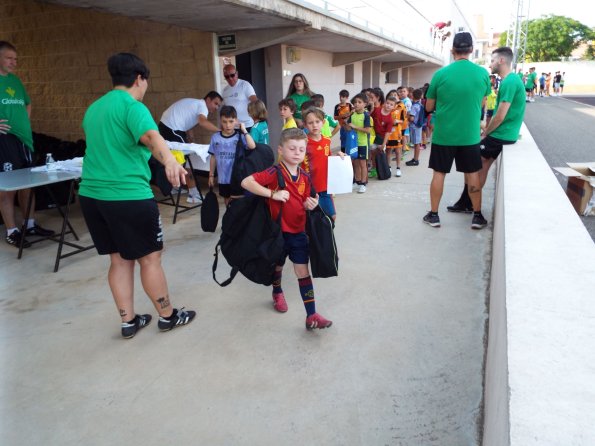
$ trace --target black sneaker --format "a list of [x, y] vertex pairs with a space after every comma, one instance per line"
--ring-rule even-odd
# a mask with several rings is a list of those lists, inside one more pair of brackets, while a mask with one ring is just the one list
[[44, 236], [45, 237], [50, 236], [55, 234], [55, 231], [48, 229], [46, 229], [42, 227], [35, 223], [33, 227], [27, 229], [26, 231], [26, 235]]
[[434, 214], [430, 211], [423, 217], [423, 221], [433, 227], [440, 227], [440, 220], [438, 214]]
[[411, 159], [411, 160], [404, 163], [408, 166], [417, 166], [419, 165], [419, 161], [414, 159]]
[[471, 228], [474, 229], [481, 229], [485, 227], [488, 223], [481, 213], [474, 215], [472, 221]]
[[121, 329], [122, 337], [128, 339], [134, 337], [137, 331], [146, 326], [151, 322], [152, 316], [148, 314], [140, 315], [137, 314], [132, 322], [128, 323], [121, 323]]
[[[18, 248], [21, 242], [21, 238], [23, 237], [20, 231], [18, 229], [14, 231], [9, 235], [7, 235], [5, 239], [7, 243]], [[23, 244], [23, 248], [27, 248], [31, 246], [31, 243], [25, 239], [24, 238]]]
[[158, 322], [158, 326], [160, 331], [168, 331], [178, 326], [187, 325], [193, 320], [196, 315], [196, 311], [187, 311], [182, 308], [178, 310], [174, 308], [172, 315], [168, 318], [160, 317]]
[[451, 206], [447, 206], [447, 210], [450, 212], [461, 213], [471, 213], [474, 211], [473, 210], [472, 206], [467, 206], [463, 205], [458, 202]]

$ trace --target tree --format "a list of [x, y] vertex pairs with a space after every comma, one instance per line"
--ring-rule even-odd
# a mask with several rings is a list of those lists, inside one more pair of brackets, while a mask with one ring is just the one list
[[[592, 29], [573, 19], [564, 16], [548, 15], [537, 19], [529, 20], [528, 25], [526, 50], [525, 52], [527, 61], [536, 62], [559, 60], [563, 57], [569, 57], [574, 49], [576, 49], [580, 44], [595, 38], [595, 34]], [[500, 37], [500, 46], [506, 45], [507, 32], [503, 32]]]

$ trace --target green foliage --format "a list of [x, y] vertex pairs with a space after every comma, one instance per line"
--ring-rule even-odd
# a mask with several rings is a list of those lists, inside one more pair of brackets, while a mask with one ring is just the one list
[[[595, 38], [595, 31], [573, 19], [563, 16], [549, 15], [528, 21], [526, 56], [526, 62], [537, 62], [559, 60], [563, 57], [569, 57], [574, 49], [575, 49], [581, 44]], [[506, 40], [507, 32], [503, 32], [500, 37], [500, 45], [506, 45]], [[589, 49], [591, 54], [595, 55], [592, 45]]]

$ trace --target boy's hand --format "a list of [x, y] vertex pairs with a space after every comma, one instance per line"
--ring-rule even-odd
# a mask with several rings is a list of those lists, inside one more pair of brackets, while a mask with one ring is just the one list
[[240, 127], [239, 125], [240, 130], [242, 133], [246, 133], [246, 128], [244, 123], [240, 123]]
[[210, 175], [209, 174], [208, 185], [210, 188], [214, 187], [215, 183], [215, 179], [214, 176]]
[[340, 151], [336, 154], [342, 158], [340, 159], [344, 159], [345, 155], [346, 154]]
[[288, 191], [284, 190], [277, 190], [272, 194], [271, 199], [276, 200], [274, 201], [287, 202], [288, 200], [290, 195]]
[[317, 205], [318, 207], [318, 193], [315, 198], [309, 197], [304, 201], [304, 206], [306, 210], [313, 210]]

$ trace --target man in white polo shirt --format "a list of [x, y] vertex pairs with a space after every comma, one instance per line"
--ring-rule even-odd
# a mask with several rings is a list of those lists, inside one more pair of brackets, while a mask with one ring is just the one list
[[[194, 137], [192, 130], [197, 124], [202, 128], [211, 132], [216, 132], [220, 129], [208, 120], [208, 113], [216, 113], [221, 104], [223, 99], [219, 93], [215, 91], [211, 91], [203, 99], [187, 98], [178, 100], [164, 111], [158, 124], [159, 132], [166, 141], [170, 141], [186, 143], [194, 142]], [[192, 176], [190, 175], [187, 180], [189, 192], [187, 199], [188, 203], [200, 203], [200, 196]]]
[[224, 88], [222, 93], [224, 105], [233, 106], [236, 110], [239, 122], [244, 124], [248, 133], [254, 124], [253, 120], [250, 116], [247, 109], [249, 103], [259, 100], [254, 89], [250, 83], [239, 78], [239, 73], [234, 65], [229, 64], [224, 66], [223, 70], [224, 76], [228, 84]]

